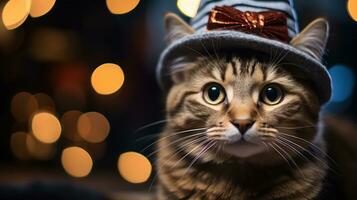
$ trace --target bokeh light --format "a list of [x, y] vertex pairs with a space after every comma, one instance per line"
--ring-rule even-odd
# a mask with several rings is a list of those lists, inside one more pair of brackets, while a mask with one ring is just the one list
[[357, 0], [348, 0], [348, 4], [347, 6], [349, 14], [353, 20], [357, 22]]
[[131, 183], [142, 183], [148, 180], [152, 171], [152, 167], [150, 161], [144, 156], [138, 153], [134, 152], [127, 152], [120, 155], [117, 164], [119, 172], [123, 178], [127, 181]]
[[177, 0], [177, 6], [180, 11], [185, 15], [192, 18], [193, 17], [195, 17], [200, 4], [200, 0]]
[[2, 19], [5, 26], [8, 30], [14, 29], [18, 27], [25, 21], [29, 14], [31, 6], [31, 0], [9, 0], [6, 4], [3, 10], [2, 15]]
[[105, 116], [97, 112], [90, 112], [82, 114], [78, 120], [78, 125], [77, 125], [80, 136], [85, 140], [92, 143], [97, 143], [102, 142], [105, 140], [109, 133], [110, 129], [110, 125], [108, 121]]
[[140, 0], [106, 0], [106, 4], [109, 10], [112, 14], [125, 14], [131, 11], [139, 4]]
[[68, 111], [62, 115], [61, 120], [61, 122], [63, 130], [62, 132], [64, 136], [68, 139], [72, 141], [78, 141], [82, 140], [82, 139], [79, 134], [77, 129], [77, 125], [79, 117], [82, 115], [82, 112], [75, 110], [70, 110], [72, 111]]
[[103, 64], [96, 68], [92, 74], [91, 78], [91, 82], [94, 89], [97, 93], [104, 95], [108, 95], [113, 93], [120, 89], [124, 82], [124, 74], [122, 70], [118, 65], [110, 63], [105, 63], [107, 64]]
[[74, 177], [84, 177], [88, 175], [92, 169], [93, 163], [92, 159], [88, 152], [87, 152], [83, 149], [79, 147], [69, 147], [65, 149], [64, 149], [62, 153], [61, 158], [62, 165], [66, 172], [70, 175]]
[[31, 125], [34, 136], [40, 141], [44, 143], [52, 143], [56, 142], [59, 138], [61, 133], [61, 126], [59, 120], [53, 114], [46, 112], [41, 112], [35, 114], [32, 119]]
[[42, 93], [38, 93], [32, 96], [36, 99], [38, 105], [38, 109], [47, 111], [51, 112], [55, 112], [55, 104], [52, 98], [46, 94]]
[[332, 67], [331, 67], [329, 71], [332, 78], [333, 90], [332, 101], [335, 102], [341, 102], [346, 100], [352, 95], [354, 87], [355, 87], [355, 76], [354, 71], [350, 68], [346, 66], [342, 65], [336, 65]]
[[50, 11], [54, 5], [56, 1], [57, 0], [32, 0], [30, 11], [30, 16], [36, 18], [34, 17], [39, 17], [44, 15]]
[[15, 156], [16, 157], [21, 160], [26, 160], [30, 157], [26, 147], [26, 142], [27, 134], [24, 132], [16, 132], [11, 135], [10, 143], [11, 149], [13, 153]]
[[24, 92], [19, 92], [21, 93], [17, 93], [12, 99], [11, 104], [11, 112], [15, 119], [21, 122], [27, 121], [32, 114], [38, 109], [38, 104], [35, 98], [30, 93]]
[[52, 158], [55, 154], [55, 145], [53, 144], [46, 144], [39, 141], [31, 134], [27, 134], [26, 141], [26, 146], [28, 151], [31, 156], [32, 157], [39, 160], [48, 160]]

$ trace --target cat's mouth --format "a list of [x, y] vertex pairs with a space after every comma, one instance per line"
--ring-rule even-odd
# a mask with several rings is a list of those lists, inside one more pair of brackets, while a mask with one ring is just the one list
[[228, 143], [223, 146], [222, 151], [233, 156], [241, 158], [245, 158], [250, 157], [263, 152], [265, 149], [266, 148], [262, 145], [250, 142], [243, 139], [240, 140], [232, 143]]

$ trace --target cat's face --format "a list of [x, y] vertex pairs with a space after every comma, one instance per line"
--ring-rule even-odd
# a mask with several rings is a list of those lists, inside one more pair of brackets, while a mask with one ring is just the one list
[[[233, 158], [245, 159], [268, 160], [274, 155], [281, 159], [304, 151], [316, 137], [317, 131], [317, 122], [321, 105], [312, 84], [296, 66], [283, 62], [284, 52], [277, 52], [279, 56], [269, 55], [261, 56], [247, 53], [246, 50], [240, 49], [246, 56], [234, 50], [233, 54], [226, 54], [222, 52], [215, 52], [205, 57], [195, 50], [188, 48], [186, 57], [178, 58], [169, 69], [174, 69], [171, 74], [172, 85], [167, 96], [166, 106], [168, 122], [167, 124], [168, 130], [165, 134], [169, 134], [177, 147], [191, 157], [207, 161], [224, 161]], [[328, 35], [328, 23], [324, 20], [320, 19], [314, 21], [298, 35], [290, 41], [290, 45], [304, 52], [317, 60], [322, 59]], [[167, 32], [167, 41], [171, 43], [195, 32], [190, 26], [173, 14], [169, 14], [165, 19], [165, 28]], [[201, 56], [194, 58], [188, 57], [197, 54]]]
[[[190, 153], [205, 153], [207, 160], [222, 159], [222, 155], [246, 158], [265, 153], [277, 153], [271, 150], [282, 146], [292, 139], [290, 136], [302, 138], [310, 142], [315, 136], [315, 126], [318, 118], [319, 108], [319, 102], [313, 91], [301, 80], [294, 78], [290, 72], [274, 67], [272, 63], [266, 62], [260, 62], [255, 58], [243, 58], [236, 57], [231, 59], [220, 59], [202, 58], [191, 64], [192, 70], [178, 72], [176, 79], [181, 79], [171, 88], [167, 100], [167, 106], [169, 126], [175, 131], [198, 130], [185, 133], [186, 139], [180, 142], [188, 154], [193, 148], [197, 148]], [[185, 146], [190, 141], [191, 145]]]

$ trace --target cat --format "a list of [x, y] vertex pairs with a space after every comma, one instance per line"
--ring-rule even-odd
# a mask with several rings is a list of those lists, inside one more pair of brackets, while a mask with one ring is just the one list
[[[284, 52], [273, 52], [269, 55], [242, 49], [227, 50], [223, 52], [212, 52], [200, 53], [192, 49], [192, 56], [179, 58], [170, 74], [172, 84], [167, 93], [166, 102], [166, 115], [167, 121], [158, 141], [158, 157], [157, 161], [159, 182], [157, 195], [159, 200], [192, 199], [212, 200], [279, 199], [283, 200], [316, 199], [321, 191], [329, 168], [323, 137], [323, 125], [320, 121], [321, 102], [312, 83], [306, 77], [303, 72], [296, 70], [293, 65], [284, 62]], [[301, 33], [291, 40], [290, 44], [320, 61], [324, 53], [328, 34], [328, 22], [323, 19], [317, 19], [304, 29]], [[174, 14], [169, 14], [164, 18], [168, 44], [195, 32], [186, 22]]]

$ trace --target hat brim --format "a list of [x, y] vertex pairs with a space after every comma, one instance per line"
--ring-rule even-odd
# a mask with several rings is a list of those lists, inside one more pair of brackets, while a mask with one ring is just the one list
[[[268, 54], [278, 53], [284, 56], [283, 61], [290, 63], [289, 67], [295, 67], [306, 73], [306, 76], [310, 78], [317, 93], [321, 104], [324, 104], [330, 100], [332, 92], [331, 78], [325, 66], [317, 60], [300, 50], [290, 45], [274, 40], [268, 39], [254, 35], [236, 31], [212, 31], [197, 33], [185, 37], [171, 44], [163, 51], [160, 57], [157, 68], [157, 76], [159, 84], [163, 88], [167, 88], [170, 84], [171, 86], [170, 79], [166, 74], [170, 72], [169, 68], [172, 63], [169, 62], [184, 55], [194, 54], [196, 52], [206, 52], [212, 50], [211, 48], [216, 48], [213, 50], [217, 51], [227, 49], [248, 49]], [[205, 44], [220, 44], [215, 46]]]

